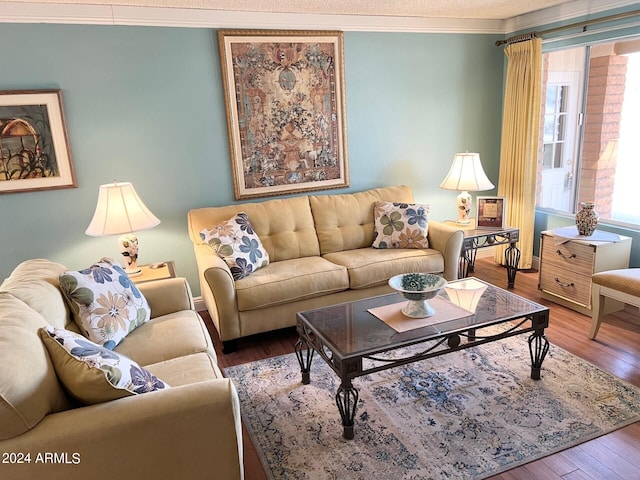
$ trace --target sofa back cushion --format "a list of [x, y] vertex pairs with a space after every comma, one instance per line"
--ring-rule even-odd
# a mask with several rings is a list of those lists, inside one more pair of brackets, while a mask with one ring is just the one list
[[47, 414], [71, 408], [72, 404], [59, 382], [47, 351], [38, 334], [38, 329], [47, 325], [46, 320], [37, 312], [9, 293], [0, 292], [0, 379], [0, 440], [11, 438], [24, 433], [39, 423]]
[[0, 291], [10, 293], [15, 297], [21, 300], [30, 307], [43, 316], [48, 323], [58, 328], [65, 328], [69, 323], [73, 323], [72, 318], [59, 286], [58, 276], [66, 270], [66, 266], [44, 259], [30, 259], [19, 264], [10, 275], [0, 286]]
[[374, 223], [374, 213], [373, 208], [376, 201], [413, 203], [413, 193], [409, 187], [403, 185], [379, 188], [351, 194], [327, 195], [310, 196], [309, 198], [320, 246], [321, 255], [340, 251], [357, 249], [371, 246], [373, 241]]
[[314, 225], [314, 221], [307, 196], [284, 199], [278, 199], [255, 203], [248, 203], [218, 207], [210, 207], [191, 210], [188, 215], [189, 234], [193, 244], [205, 244], [199, 233], [204, 229], [209, 229], [227, 220], [240, 212], [246, 213], [265, 250], [268, 252], [270, 261], [272, 262], [319, 255], [319, 246]]

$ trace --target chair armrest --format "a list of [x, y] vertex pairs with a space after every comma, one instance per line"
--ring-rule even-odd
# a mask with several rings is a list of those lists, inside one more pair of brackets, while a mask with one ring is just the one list
[[237, 305], [236, 286], [229, 267], [224, 260], [214, 253], [208, 245], [194, 245], [195, 254], [200, 278], [201, 294], [222, 341], [231, 340], [240, 337], [240, 323]]
[[[115, 478], [172, 478], [211, 479], [213, 474], [217, 479], [234, 480], [243, 479], [242, 435], [238, 395], [231, 381], [225, 378], [182, 386], [48, 415], [33, 429], [20, 436], [0, 442], [0, 451], [30, 453], [30, 464], [1, 465], [2, 478], [38, 480], [60, 480], [72, 478], [85, 478], [95, 480], [111, 480]], [[36, 462], [37, 457], [46, 453], [57, 454], [64, 462]]]
[[454, 280], [458, 278], [459, 262], [461, 252], [464, 238], [464, 234], [462, 230], [444, 223], [430, 220], [428, 226], [428, 232], [429, 246], [441, 252], [444, 258], [444, 278], [447, 280]]
[[163, 279], [139, 284], [137, 286], [148, 302], [151, 309], [151, 318], [153, 318], [172, 313], [184, 310], [194, 310], [195, 308], [191, 291], [188, 283], [185, 278], [179, 277], [177, 278]]

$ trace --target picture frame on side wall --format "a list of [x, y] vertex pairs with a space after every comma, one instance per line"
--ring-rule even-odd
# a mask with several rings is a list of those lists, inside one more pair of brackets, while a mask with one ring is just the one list
[[504, 229], [505, 225], [506, 205], [506, 197], [490, 196], [478, 196], [476, 199], [476, 228], [499, 229]]
[[343, 33], [338, 31], [277, 31], [255, 30], [222, 30], [217, 33], [224, 89], [235, 198], [242, 199], [348, 187], [349, 181], [347, 150]]
[[0, 194], [25, 192], [76, 187], [76, 179], [68, 142], [61, 94], [61, 90], [26, 90], [24, 91], [0, 91]]

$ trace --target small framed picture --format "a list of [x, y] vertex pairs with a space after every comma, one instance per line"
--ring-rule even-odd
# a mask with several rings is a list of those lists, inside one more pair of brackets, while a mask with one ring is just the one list
[[476, 200], [476, 222], [477, 228], [499, 229], [503, 229], [505, 225], [505, 213], [506, 201], [505, 197], [485, 196], [479, 196]]

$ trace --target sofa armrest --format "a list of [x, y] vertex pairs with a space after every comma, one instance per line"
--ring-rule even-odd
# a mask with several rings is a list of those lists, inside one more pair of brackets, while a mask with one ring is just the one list
[[444, 258], [444, 278], [447, 280], [454, 280], [458, 278], [459, 263], [464, 237], [463, 231], [453, 226], [448, 225], [444, 223], [430, 220], [428, 226], [428, 232], [429, 246], [441, 252]]
[[[213, 474], [217, 479], [234, 480], [243, 479], [242, 435], [238, 395], [231, 381], [225, 378], [176, 387], [163, 391], [134, 396], [48, 415], [33, 429], [20, 436], [0, 442], [0, 452], [30, 453], [30, 464], [0, 464], [3, 478], [36, 480], [41, 479], [53, 480], [75, 478], [86, 478], [94, 480], [111, 480], [115, 478], [172, 478], [211, 479]], [[44, 455], [58, 455], [55, 462], [49, 457], [44, 462]]]
[[139, 284], [137, 286], [146, 299], [151, 309], [151, 318], [153, 318], [184, 310], [194, 310], [195, 308], [191, 291], [188, 283], [185, 278], [180, 277], [176, 278], [164, 279]]
[[222, 341], [232, 340], [240, 337], [240, 323], [237, 305], [235, 281], [227, 264], [206, 245], [194, 245], [195, 254], [199, 272], [201, 290], [201, 294]]

